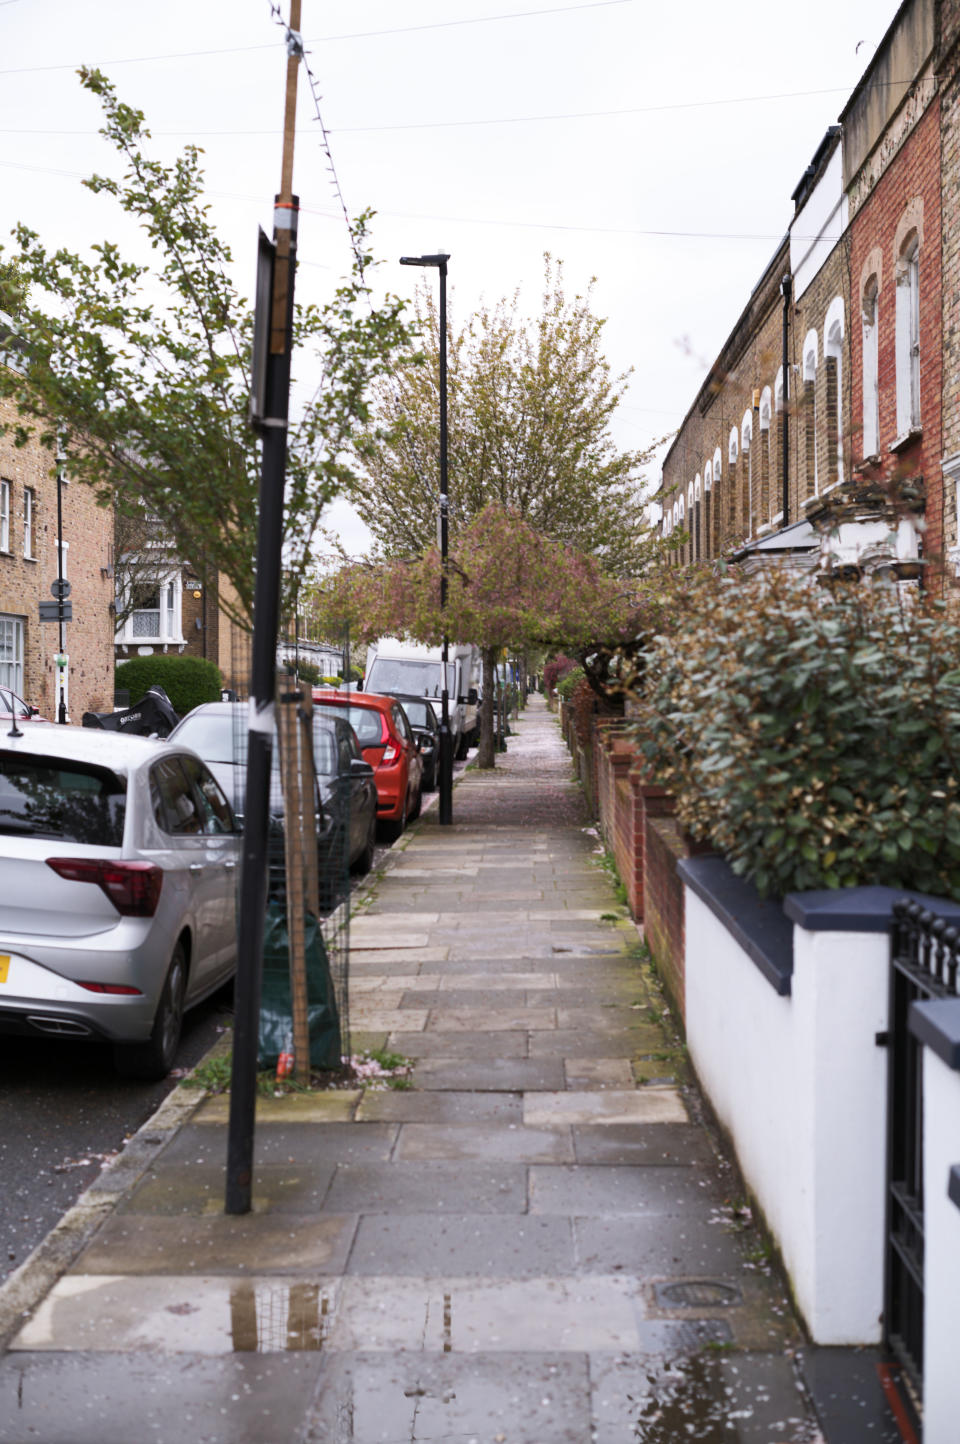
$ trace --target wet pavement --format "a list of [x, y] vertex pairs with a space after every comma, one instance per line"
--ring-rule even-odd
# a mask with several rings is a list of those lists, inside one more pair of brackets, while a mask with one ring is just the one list
[[[0, 1442], [200, 1444], [469, 1444], [681, 1444], [810, 1444], [822, 1438], [809, 1391], [850, 1404], [876, 1393], [872, 1359], [862, 1356], [862, 1379], [845, 1372], [846, 1351], [803, 1351], [801, 1335], [730, 1167], [713, 1139], [631, 924], [616, 906], [554, 720], [534, 698], [494, 775], [468, 771], [455, 789], [453, 828], [428, 815], [398, 850], [352, 924], [351, 991], [353, 1047], [383, 1046], [417, 1060], [410, 1089], [345, 1091], [259, 1100], [253, 1212], [242, 1219], [223, 1215], [226, 1100], [207, 1099], [117, 1199], [76, 1258], [13, 1335], [0, 1362]], [[887, 1443], [887, 1421], [863, 1407], [867, 1431], [827, 1434], [832, 1444]]]

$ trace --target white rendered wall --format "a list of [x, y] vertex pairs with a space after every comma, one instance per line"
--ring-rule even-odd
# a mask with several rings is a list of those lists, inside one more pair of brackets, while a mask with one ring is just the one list
[[924, 1444], [956, 1444], [960, 1428], [960, 1373], [956, 1349], [960, 1338], [960, 1210], [946, 1195], [950, 1167], [960, 1162], [960, 1074], [948, 1067], [929, 1047], [924, 1049], [923, 1067], [924, 1109], [924, 1222], [925, 1228], [924, 1301]]
[[887, 1026], [888, 942], [886, 934], [806, 932], [795, 927], [792, 996], [781, 998], [714, 914], [688, 887], [686, 891], [686, 1029], [690, 1055], [712, 1106], [733, 1139], [745, 1180], [761, 1206], [782, 1254], [800, 1308], [814, 1341], [825, 1345], [878, 1342], [882, 1304], [886, 1088], [886, 1050], [876, 1047], [875, 1034]]

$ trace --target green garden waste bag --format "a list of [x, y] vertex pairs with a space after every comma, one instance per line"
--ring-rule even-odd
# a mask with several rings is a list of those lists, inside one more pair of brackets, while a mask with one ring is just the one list
[[[271, 901], [266, 910], [258, 1049], [258, 1066], [263, 1069], [275, 1067], [280, 1054], [292, 1051], [293, 1028], [289, 962], [289, 942], [285, 906]], [[308, 914], [305, 920], [308, 1011], [311, 1067], [338, 1068], [341, 1064], [341, 1038], [339, 1014], [326, 950], [316, 918]]]

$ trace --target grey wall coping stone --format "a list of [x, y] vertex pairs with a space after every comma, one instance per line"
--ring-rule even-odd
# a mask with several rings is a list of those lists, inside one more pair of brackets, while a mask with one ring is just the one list
[[917, 902], [922, 906], [949, 919], [953, 923], [960, 923], [960, 902], [908, 890], [882, 886], [861, 886], [834, 890], [822, 889], [790, 893], [784, 898], [783, 909], [789, 918], [807, 931], [826, 931], [876, 933], [890, 931], [893, 905], [903, 899]]
[[752, 884], [734, 874], [729, 865], [721, 856], [707, 854], [677, 861], [677, 870], [682, 879], [713, 913], [740, 945], [780, 996], [790, 995], [793, 966], [793, 928], [778, 900], [762, 899]]
[[929, 1047], [952, 1069], [960, 1071], [960, 998], [941, 998], [912, 1003], [909, 1013], [909, 1029], [924, 1045]]

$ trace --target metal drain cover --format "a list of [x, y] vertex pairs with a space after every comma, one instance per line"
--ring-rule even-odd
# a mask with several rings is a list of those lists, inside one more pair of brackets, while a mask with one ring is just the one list
[[688, 1280], [656, 1285], [657, 1302], [666, 1307], [724, 1307], [736, 1305], [742, 1302], [741, 1291], [735, 1286], [708, 1280]]

